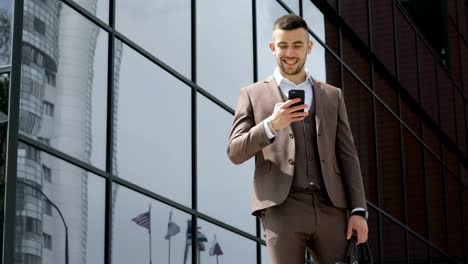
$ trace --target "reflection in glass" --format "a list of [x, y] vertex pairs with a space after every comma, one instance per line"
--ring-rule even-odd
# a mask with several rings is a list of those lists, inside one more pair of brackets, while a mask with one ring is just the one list
[[303, 10], [304, 14], [303, 18], [307, 23], [309, 28], [313, 33], [317, 35], [319, 39], [323, 42], [325, 42], [325, 18], [323, 14], [315, 5], [312, 1], [303, 1]]
[[310, 41], [311, 40], [312, 40], [314, 44], [312, 48], [311, 52], [308, 56], [306, 62], [306, 67], [310, 72], [312, 77], [317, 80], [322, 81], [328, 80], [327, 79], [327, 70], [325, 60], [325, 48], [309, 34]]
[[107, 80], [107, 49], [108, 35], [69, 7], [56, 0], [44, 1], [25, 1], [23, 40], [22, 77], [20, 97], [20, 132], [77, 158], [103, 169], [105, 169]]
[[446, 218], [446, 214], [444, 200], [443, 180], [442, 165], [432, 154], [425, 150], [425, 158], [427, 185], [427, 190], [429, 194], [428, 199], [429, 233], [429, 237], [431, 238], [431, 242], [433, 243], [443, 250], [447, 250]]
[[275, 59], [271, 52], [268, 44], [272, 39], [272, 34], [273, 24], [277, 18], [283, 15], [287, 14], [284, 8], [279, 5], [276, 1], [272, 0], [265, 0], [263, 1], [256, 1], [257, 21], [257, 42], [258, 72], [258, 76], [259, 80], [263, 80], [272, 74], [277, 64]]
[[176, 70], [190, 79], [191, 73], [191, 5], [191, 0], [174, 0], [170, 1], [162, 0], [136, 0], [130, 1], [120, 0], [116, 0], [116, 26], [117, 30], [126, 36]]
[[[69, 263], [102, 263], [104, 259], [104, 216], [105, 184], [104, 180], [75, 166], [47, 154], [29, 145], [19, 143], [18, 147], [16, 205], [16, 220], [15, 251], [18, 263], [28, 263], [26, 259], [34, 259], [38, 262], [31, 263], [65, 263], [66, 249], [66, 235], [68, 235], [68, 246]], [[52, 176], [52, 182], [44, 181], [43, 168], [48, 168]], [[65, 231], [65, 224], [69, 228]]]
[[377, 122], [377, 140], [379, 157], [378, 162], [380, 176], [381, 204], [383, 209], [401, 222], [404, 222], [402, 181], [401, 154], [400, 125], [397, 119], [378, 102], [376, 102]]
[[445, 191], [446, 195], [447, 225], [448, 249], [448, 254], [457, 258], [462, 259], [463, 257], [463, 221], [461, 213], [462, 208], [461, 193], [461, 189], [457, 177], [445, 169], [444, 171], [445, 177]]
[[437, 66], [437, 74], [439, 82], [439, 89], [440, 119], [441, 117], [440, 124], [445, 133], [448, 135], [453, 142], [456, 142], [455, 129], [455, 115], [453, 106], [454, 102], [453, 85], [448, 73], [443, 69], [439, 66]]
[[4, 0], [0, 2], [0, 67], [6, 65], [10, 64], [11, 48], [12, 23], [12, 6], [13, 0]]
[[[192, 240], [187, 234], [187, 228], [191, 227], [190, 223], [191, 216], [183, 212], [137, 193], [121, 186], [114, 185], [114, 188], [118, 188], [119, 192], [116, 198], [114, 208], [112, 260], [114, 264], [143, 263], [150, 263], [150, 257], [153, 263], [168, 263], [170, 257], [170, 263], [178, 263], [191, 264], [191, 248], [186, 241]], [[186, 261], [183, 260], [186, 255]]]
[[253, 82], [253, 67], [252, 24], [251, 9], [252, 4], [250, 0], [235, 1], [225, 0], [219, 1], [197, 1], [197, 81], [199, 85], [225, 103], [231, 107], [235, 108], [240, 88]]
[[368, 10], [367, 6], [369, 1], [364, 1], [339, 1], [340, 7], [340, 14], [345, 21], [349, 24], [352, 29], [360, 38], [364, 43], [368, 44]]
[[199, 210], [213, 217], [251, 233], [255, 235], [255, 219], [251, 214], [251, 207], [252, 177], [254, 170], [254, 158], [240, 165], [234, 165], [228, 159], [226, 152], [227, 141], [232, 123], [232, 115], [223, 110], [200, 94], [197, 97], [197, 126], [198, 130], [197, 134], [198, 186], [198, 202]]
[[376, 54], [379, 58], [385, 65], [390, 72], [395, 73], [394, 51], [393, 28], [393, 12], [392, 14], [393, 2], [391, 1], [370, 1], [372, 37], [372, 41], [373, 49]]
[[412, 234], [408, 232], [408, 253], [409, 263], [430, 263], [428, 260], [428, 254], [429, 252], [427, 244]]
[[382, 229], [382, 259], [383, 259], [382, 263], [407, 263], [406, 260], [407, 257], [405, 251], [405, 230], [387, 217], [382, 214], [382, 221], [381, 225]]
[[[189, 206], [191, 201], [191, 89], [184, 84], [127, 46], [123, 46], [120, 66], [115, 68], [115, 74], [119, 80], [117, 123], [118, 124], [116, 142], [118, 153], [114, 153], [118, 162], [118, 176], [126, 179], [147, 189]], [[123, 45], [118, 41], [116, 46]]]
[[[207, 241], [205, 244], [205, 249], [200, 250], [199, 264], [204, 263], [209, 263], [236, 264], [241, 263], [250, 264], [256, 264], [256, 242], [247, 239], [203, 220], [199, 219], [198, 221], [199, 227], [199, 231], [206, 235]], [[221, 252], [214, 250], [217, 242], [221, 249], [222, 255], [216, 255]]]
[[395, 16], [397, 29], [397, 52], [398, 58], [399, 76], [400, 80], [404, 87], [417, 102], [419, 102], [419, 91], [417, 79], [416, 44], [415, 32], [408, 22], [403, 16], [401, 12], [396, 8]]
[[417, 139], [405, 128], [403, 130], [403, 148], [405, 184], [406, 191], [407, 215], [407, 225], [413, 230], [427, 239], [427, 222], [426, 217], [427, 213], [426, 206], [425, 180], [423, 172], [423, 161], [422, 146]]
[[375, 157], [374, 152], [375, 147], [373, 137], [374, 139], [374, 125], [372, 113], [373, 112], [372, 101], [370, 94], [354, 77], [352, 77], [349, 71], [345, 70], [344, 73], [344, 95], [350, 125], [355, 145], [359, 155], [359, 158], [365, 191], [367, 197], [372, 203], [377, 203], [377, 181], [375, 173]]

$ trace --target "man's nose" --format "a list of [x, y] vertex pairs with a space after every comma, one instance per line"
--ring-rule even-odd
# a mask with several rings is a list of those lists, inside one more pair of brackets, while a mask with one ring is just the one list
[[295, 56], [294, 55], [294, 48], [292, 47], [288, 47], [286, 50], [286, 56], [291, 57]]

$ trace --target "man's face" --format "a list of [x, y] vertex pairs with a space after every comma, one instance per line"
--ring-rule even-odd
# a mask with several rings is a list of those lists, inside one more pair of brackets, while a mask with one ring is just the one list
[[309, 40], [307, 31], [301, 27], [293, 30], [289, 30], [275, 29], [273, 32], [273, 38], [269, 45], [270, 48], [277, 61], [280, 71], [284, 77], [301, 74], [305, 70], [304, 67], [307, 55], [311, 52], [312, 46], [312, 41]]

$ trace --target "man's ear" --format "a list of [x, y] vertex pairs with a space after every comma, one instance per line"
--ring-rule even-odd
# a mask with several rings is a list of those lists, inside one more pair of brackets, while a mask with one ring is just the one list
[[273, 41], [270, 41], [269, 43], [269, 47], [273, 54], [275, 53], [275, 45]]
[[307, 54], [310, 54], [311, 51], [313, 46], [313, 41], [311, 40], [309, 40], [307, 47]]

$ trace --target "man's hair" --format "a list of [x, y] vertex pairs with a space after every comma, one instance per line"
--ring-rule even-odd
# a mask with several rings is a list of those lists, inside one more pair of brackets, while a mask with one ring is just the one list
[[292, 14], [288, 14], [278, 18], [274, 23], [273, 28], [273, 30], [277, 29], [288, 30], [293, 30], [299, 28], [304, 28], [307, 32], [308, 28], [307, 23], [300, 17], [296, 15]]

